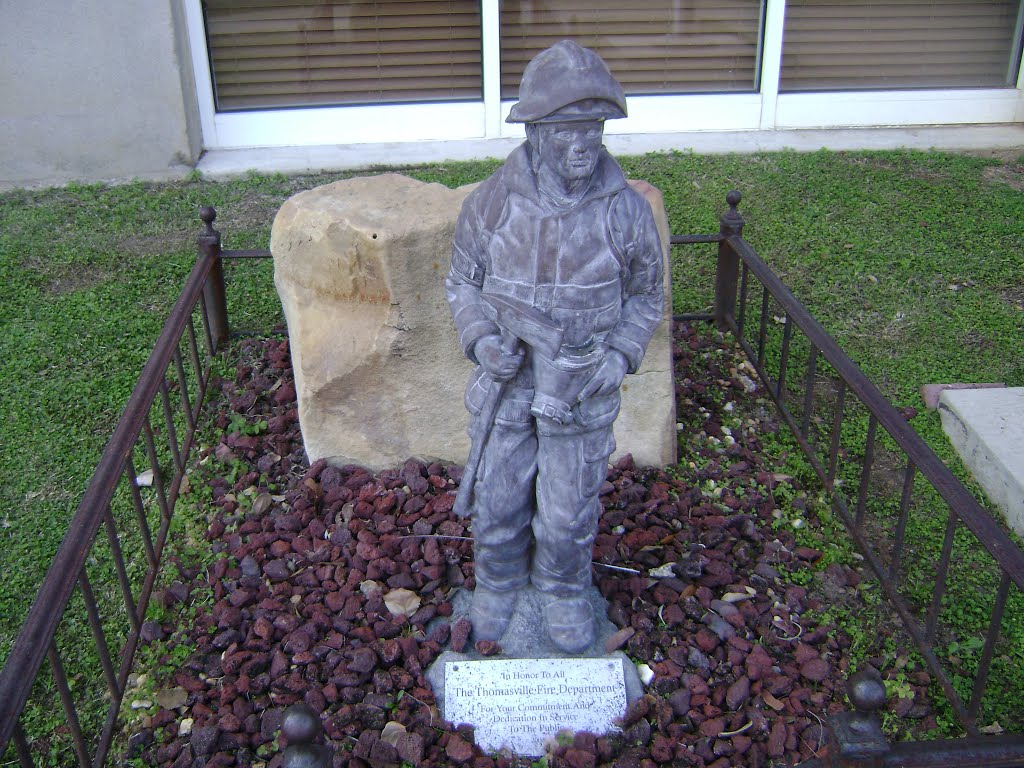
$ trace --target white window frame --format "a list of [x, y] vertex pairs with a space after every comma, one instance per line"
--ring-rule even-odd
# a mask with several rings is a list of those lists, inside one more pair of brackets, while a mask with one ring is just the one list
[[431, 140], [481, 138], [484, 134], [484, 102], [429, 103], [217, 112], [213, 94], [213, 83], [200, 0], [184, 0], [188, 33], [198, 96], [198, 105], [204, 148], [211, 149], [401, 142]]
[[[1016, 87], [997, 89], [858, 91], [779, 94], [779, 85], [786, 0], [767, 0], [761, 49], [760, 91], [751, 93], [629, 97], [629, 118], [608, 123], [608, 134], [631, 134], [703, 131], [737, 131], [856, 127], [1010, 123], [1024, 120], [1024, 68], [1018, 68]], [[199, 113], [205, 149], [328, 145], [522, 137], [523, 127], [503, 122], [514, 102], [500, 100], [500, 23], [499, 0], [481, 0], [481, 23], [483, 72], [483, 99], [479, 101], [220, 112], [216, 111], [200, 0], [183, 0], [198, 98]]]

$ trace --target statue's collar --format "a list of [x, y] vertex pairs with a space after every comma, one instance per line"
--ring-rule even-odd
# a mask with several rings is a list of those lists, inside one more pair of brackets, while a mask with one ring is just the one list
[[[530, 143], [526, 141], [511, 153], [505, 163], [504, 176], [510, 190], [526, 197], [535, 202], [540, 202], [541, 197], [537, 184], [537, 176], [532, 167]], [[574, 207], [594, 199], [611, 195], [626, 187], [626, 180], [618, 165], [603, 147], [595, 170], [587, 190]]]

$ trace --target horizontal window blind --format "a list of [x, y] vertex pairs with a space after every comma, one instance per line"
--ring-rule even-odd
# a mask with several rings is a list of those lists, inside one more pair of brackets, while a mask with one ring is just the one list
[[474, 100], [482, 98], [481, 36], [479, 3], [472, 0], [382, 0], [378, 2], [301, 2], [285, 0], [210, 0], [204, 4], [210, 59], [218, 111], [314, 106], [410, 102]]
[[1020, 0], [896, 0], [888, 3], [871, 0], [787, 0], [780, 85], [781, 91], [973, 87], [1000, 87], [1013, 84], [1016, 77], [1017, 40], [1017, 19]]
[[501, 4], [501, 94], [504, 99], [516, 99], [524, 67], [536, 53], [568, 37], [600, 54], [628, 95], [648, 94], [755, 91], [762, 13], [760, 0], [618, 0], [503, 0]]

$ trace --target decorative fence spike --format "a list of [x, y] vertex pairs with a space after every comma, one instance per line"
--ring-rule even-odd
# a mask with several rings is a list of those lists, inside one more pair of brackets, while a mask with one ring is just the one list
[[313, 743], [323, 733], [319, 717], [306, 702], [299, 702], [287, 708], [282, 721], [282, 732], [288, 743], [283, 755], [282, 768], [331, 768], [334, 753], [329, 747]]

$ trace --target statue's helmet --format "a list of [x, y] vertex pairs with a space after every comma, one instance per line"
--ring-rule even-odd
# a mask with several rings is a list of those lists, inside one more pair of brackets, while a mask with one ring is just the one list
[[626, 102], [623, 90], [598, 54], [570, 40], [563, 40], [537, 54], [527, 65], [522, 76], [519, 95], [520, 99], [512, 108], [506, 122], [521, 123], [618, 119], [626, 117]]

